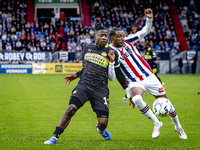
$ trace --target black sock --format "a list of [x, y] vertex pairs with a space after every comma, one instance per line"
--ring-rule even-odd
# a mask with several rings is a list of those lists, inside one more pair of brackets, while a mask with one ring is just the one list
[[59, 136], [63, 133], [64, 129], [62, 129], [62, 128], [57, 126], [55, 132], [54, 130], [53, 136], [56, 136], [54, 137], [59, 138]]

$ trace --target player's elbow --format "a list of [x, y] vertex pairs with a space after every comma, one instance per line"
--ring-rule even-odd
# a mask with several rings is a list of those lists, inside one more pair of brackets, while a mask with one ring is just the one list
[[109, 76], [109, 80], [112, 81], [115, 79], [115, 75], [111, 75], [113, 76]]

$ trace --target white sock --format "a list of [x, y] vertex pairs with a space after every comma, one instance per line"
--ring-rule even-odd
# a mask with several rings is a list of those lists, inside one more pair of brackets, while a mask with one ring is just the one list
[[169, 115], [171, 119], [177, 128], [181, 128], [180, 122], [179, 121], [178, 116], [176, 112], [174, 107], [171, 102], [170, 102], [172, 106], [172, 111]]
[[151, 110], [147, 104], [143, 101], [142, 96], [138, 95], [137, 95], [133, 97], [132, 100], [135, 104], [136, 106], [142, 113], [143, 114], [155, 124], [159, 123], [159, 121], [155, 115]]

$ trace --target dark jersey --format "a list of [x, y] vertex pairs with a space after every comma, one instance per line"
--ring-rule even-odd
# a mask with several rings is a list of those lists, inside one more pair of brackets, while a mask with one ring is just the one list
[[[82, 65], [83, 63], [83, 69], [78, 73], [80, 80], [79, 82], [82, 83], [97, 87], [104, 85], [108, 86], [107, 85], [108, 81], [108, 71], [109, 59], [109, 55], [108, 57], [109, 50], [112, 50], [112, 48], [107, 45], [103, 48], [99, 48], [94, 44], [90, 44], [86, 46], [83, 51], [84, 51], [84, 59]], [[118, 54], [115, 50], [115, 66], [118, 65], [119, 65], [118, 56]]]

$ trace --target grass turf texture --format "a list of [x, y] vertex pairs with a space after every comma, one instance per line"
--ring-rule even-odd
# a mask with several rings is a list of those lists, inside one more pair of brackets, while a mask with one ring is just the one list
[[[167, 94], [176, 109], [178, 115], [183, 128], [187, 134], [189, 140], [180, 140], [177, 133], [176, 133], [170, 117], [159, 117], [164, 124], [161, 130], [160, 137], [157, 139], [152, 139], [153, 123], [143, 115], [140, 112], [137, 108], [133, 109], [126, 103], [122, 102], [125, 93], [119, 84], [116, 79], [109, 83], [110, 93], [110, 117], [107, 129], [112, 134], [113, 140], [111, 141], [105, 141], [96, 130], [95, 126], [97, 123], [96, 115], [92, 110], [88, 101], [82, 109], [80, 109], [72, 119], [68, 127], [55, 145], [44, 145], [43, 142], [51, 137], [54, 130], [60, 119], [67, 108], [72, 89], [76, 86], [78, 80], [71, 82], [70, 86], [64, 84], [63, 79], [64, 75], [34, 75], [0, 74], [0, 149], [4, 150], [9, 149], [18, 149], [22, 150], [31, 149], [43, 150], [54, 149], [91, 150], [112, 150], [117, 149], [121, 150], [134, 149], [153, 149], [151, 150], [160, 149], [200, 149], [200, 145], [199, 141], [200, 135], [200, 130], [199, 126], [200, 120], [200, 95], [196, 95], [200, 89], [200, 75], [159, 75], [165, 84]], [[144, 95], [144, 99], [151, 108], [155, 98], [148, 93]]]

